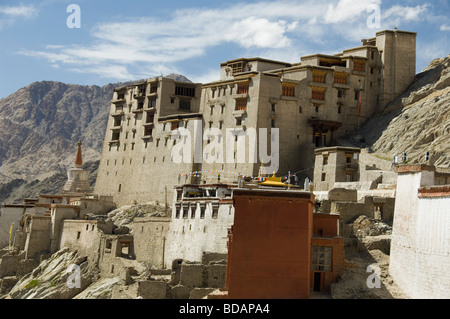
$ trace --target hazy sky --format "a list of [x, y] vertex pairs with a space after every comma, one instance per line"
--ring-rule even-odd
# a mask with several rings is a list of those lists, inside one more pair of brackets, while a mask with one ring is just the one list
[[[362, 38], [374, 37], [377, 31], [396, 28], [403, 30], [417, 32], [417, 72], [421, 71], [434, 58], [447, 56], [450, 52], [450, 0], [431, 1], [333, 0], [222, 1], [210, 0], [206, 1], [82, 0], [66, 0], [18, 1], [0, 0], [0, 99], [33, 82], [45, 80], [77, 84], [97, 85], [145, 78], [179, 72], [195, 82], [207, 82], [218, 80], [220, 63], [242, 57], [259, 57], [289, 62], [298, 62], [301, 56], [315, 53], [334, 54], [346, 49], [359, 46]], [[72, 9], [71, 4], [77, 5], [78, 10]]]

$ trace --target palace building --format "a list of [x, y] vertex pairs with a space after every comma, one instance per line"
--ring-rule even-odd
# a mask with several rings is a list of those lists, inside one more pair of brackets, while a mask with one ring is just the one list
[[113, 196], [117, 205], [121, 205], [152, 200], [166, 203], [172, 196], [176, 185], [235, 181], [237, 176], [258, 176], [262, 163], [266, 168], [265, 175], [297, 173], [300, 178], [313, 178], [314, 149], [335, 146], [335, 140], [353, 132], [373, 114], [382, 110], [411, 84], [415, 76], [416, 52], [416, 33], [397, 30], [379, 31], [374, 38], [362, 40], [360, 46], [332, 55], [317, 54], [302, 57], [296, 64], [259, 58], [242, 58], [228, 61], [220, 64], [220, 78], [214, 82], [202, 84], [169, 77], [158, 77], [115, 89], [111, 103], [109, 117], [95, 189], [96, 194]]

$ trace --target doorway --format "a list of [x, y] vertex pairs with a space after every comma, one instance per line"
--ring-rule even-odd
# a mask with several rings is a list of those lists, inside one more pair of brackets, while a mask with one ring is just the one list
[[321, 272], [314, 272], [314, 291], [315, 291], [319, 292], [321, 288]]

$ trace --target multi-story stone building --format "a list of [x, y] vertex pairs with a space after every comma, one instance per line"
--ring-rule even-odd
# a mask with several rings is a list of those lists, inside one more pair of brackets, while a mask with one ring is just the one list
[[[96, 185], [96, 194], [113, 195], [118, 205], [151, 200], [166, 201], [172, 197], [174, 185], [204, 182], [232, 182], [236, 175], [257, 176], [263, 163], [268, 175], [276, 171], [278, 176], [293, 173], [312, 179], [314, 164], [314, 148], [334, 145], [335, 139], [352, 132], [374, 113], [380, 111], [411, 84], [415, 75], [416, 33], [396, 30], [377, 32], [374, 38], [362, 40], [361, 46], [349, 49], [334, 55], [317, 54], [302, 57], [300, 63], [289, 63], [257, 58], [241, 58], [222, 63], [219, 81], [203, 84], [179, 81], [166, 77], [153, 78], [134, 85], [118, 88], [114, 92]], [[172, 133], [178, 127], [181, 139], [171, 139]]]

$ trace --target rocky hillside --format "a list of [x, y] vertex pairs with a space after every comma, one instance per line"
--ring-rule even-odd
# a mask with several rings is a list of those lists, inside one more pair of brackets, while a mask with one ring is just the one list
[[[40, 193], [58, 193], [65, 182], [67, 170], [73, 163], [78, 140], [83, 140], [83, 160], [87, 169], [91, 170], [91, 185], [95, 184], [96, 172], [101, 153], [108, 118], [110, 102], [112, 98], [114, 88], [121, 86], [132, 84], [132, 82], [109, 84], [102, 87], [98, 86], [86, 86], [47, 81], [33, 83], [0, 100], [0, 202], [20, 202], [23, 198], [34, 196]], [[166, 76], [176, 80], [190, 82], [186, 77], [178, 74], [170, 74]]]
[[74, 85], [45, 81], [32, 83], [0, 101], [0, 176], [3, 182], [8, 182], [14, 179], [21, 179], [30, 180], [51, 175], [55, 172], [65, 171], [68, 166], [72, 164], [78, 139], [83, 141], [83, 153], [84, 161], [98, 160], [104, 137], [110, 102], [114, 86], [110, 84], [103, 87]]
[[450, 168], [450, 55], [445, 58], [436, 59], [422, 72], [417, 75], [414, 82], [407, 91], [387, 106], [383, 113], [375, 116], [366, 122], [357, 135], [359, 141], [364, 140], [379, 157], [391, 160], [398, 154], [400, 159], [402, 153], [406, 151], [408, 163], [425, 163], [425, 152], [431, 153], [429, 163], [442, 168]]
[[[114, 88], [125, 83], [108, 84], [102, 87], [65, 84], [58, 82], [45, 81], [33, 83], [7, 97], [0, 100], [0, 202], [20, 202], [23, 198], [36, 196], [40, 193], [59, 193], [67, 178], [67, 168], [73, 164], [78, 140], [83, 140], [83, 158], [86, 168], [95, 171], [100, 157], [108, 116], [110, 102]], [[95, 183], [95, 174], [90, 181]]]

